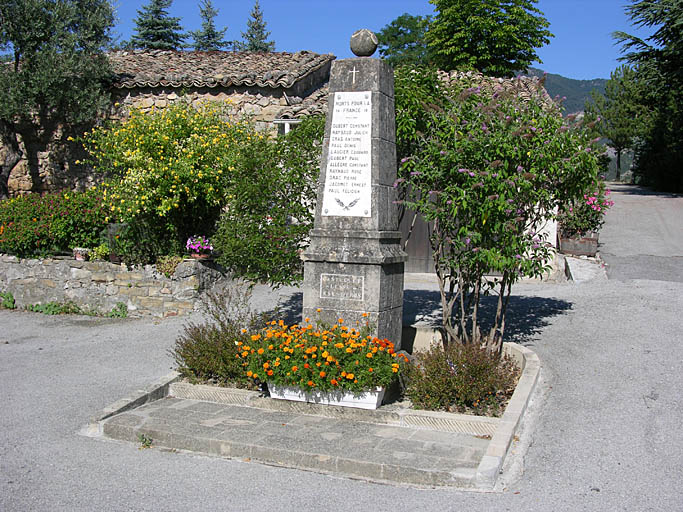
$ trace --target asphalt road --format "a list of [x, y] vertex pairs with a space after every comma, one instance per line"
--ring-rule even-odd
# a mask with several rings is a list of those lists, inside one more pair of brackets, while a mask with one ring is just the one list
[[[246, 462], [168, 452], [78, 435], [90, 417], [105, 406], [166, 374], [173, 365], [168, 352], [184, 320], [107, 320], [82, 317], [50, 317], [32, 313], [0, 311], [0, 511], [112, 510], [156, 511], [231, 510], [459, 510], [608, 511], [683, 510], [680, 486], [683, 476], [683, 348], [680, 317], [683, 307], [683, 286], [680, 261], [683, 243], [681, 199], [617, 190], [615, 204], [601, 235], [602, 252], [610, 266], [609, 282], [519, 285], [511, 306], [509, 335], [537, 351], [542, 361], [542, 381], [519, 443], [502, 478], [500, 492], [479, 493], [386, 486]], [[434, 306], [435, 292], [414, 285], [406, 294], [413, 310], [427, 311]], [[300, 300], [293, 289], [273, 293], [258, 289], [256, 302], [269, 307], [279, 298], [291, 308]], [[633, 238], [649, 241], [649, 250]]]

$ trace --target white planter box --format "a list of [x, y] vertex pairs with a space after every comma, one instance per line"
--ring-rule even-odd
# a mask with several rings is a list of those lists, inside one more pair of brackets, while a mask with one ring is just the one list
[[359, 393], [341, 391], [332, 391], [326, 392], [313, 390], [311, 391], [305, 391], [300, 388], [294, 387], [277, 386], [269, 383], [268, 386], [271, 398], [286, 400], [350, 407], [366, 409], [376, 409], [381, 405], [385, 392], [384, 388], [379, 388]]

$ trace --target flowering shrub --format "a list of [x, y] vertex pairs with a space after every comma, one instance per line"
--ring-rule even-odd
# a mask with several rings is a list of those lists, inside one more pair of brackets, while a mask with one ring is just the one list
[[[126, 234], [137, 243], [158, 242], [157, 253], [182, 253], [182, 242], [198, 231], [211, 233], [222, 209], [232, 198], [231, 190], [235, 183], [235, 171], [243, 154], [251, 154], [250, 144], [263, 138], [251, 125], [229, 119], [224, 108], [212, 102], [195, 109], [189, 102], [179, 102], [164, 109], [145, 113], [134, 109], [127, 120], [106, 125], [85, 135], [84, 143], [91, 156], [94, 167], [110, 179], [104, 191], [109, 220], [135, 226]], [[147, 256], [153, 260], [155, 255]]]
[[246, 374], [249, 378], [263, 382], [267, 381], [282, 386], [289, 386], [326, 391], [338, 389], [359, 392], [378, 387], [388, 387], [396, 380], [401, 366], [393, 345], [389, 340], [381, 340], [366, 333], [367, 328], [359, 330], [343, 325], [343, 318], [338, 323], [328, 328], [311, 324], [286, 326], [283, 321], [273, 321], [260, 332], [252, 335], [249, 342], [238, 342], [239, 354]]
[[567, 237], [580, 237], [590, 232], [598, 232], [604, 223], [604, 217], [608, 209], [615, 204], [609, 198], [610, 190], [606, 188], [603, 181], [597, 181], [591, 193], [584, 194], [582, 198], [573, 201], [563, 207], [558, 216], [561, 235]]
[[[451, 87], [444, 84], [427, 88], [423, 82], [429, 74], [405, 70], [396, 70], [396, 96], [421, 94], [426, 101], [400, 101], [397, 125], [411, 143], [399, 145], [401, 161], [395, 185], [405, 199], [402, 203], [431, 223], [430, 238], [441, 295], [443, 327], [449, 342], [484, 344], [490, 351], [500, 354], [511, 285], [523, 276], [540, 278], [546, 270], [552, 247], [539, 232], [557, 207], [581, 195], [588, 185], [595, 181], [599, 169], [595, 138], [591, 139], [592, 133], [573, 117], [562, 118], [557, 106], [546, 106], [539, 91], [530, 95], [520, 86], [504, 89], [491, 85], [482, 88], [475, 78], [466, 78]], [[485, 333], [481, 332], [480, 299], [492, 291], [498, 296], [495, 319]], [[418, 131], [413, 130], [410, 119], [421, 119]], [[499, 278], [487, 280], [489, 274], [500, 274]]]
[[0, 201], [0, 252], [14, 254], [21, 257], [42, 256], [59, 252], [65, 252], [74, 247], [94, 247], [100, 244], [100, 234], [106, 225], [106, 213], [103, 201], [103, 191], [101, 187], [95, 187], [84, 192], [66, 192], [50, 194], [43, 196], [33, 194]]
[[191, 253], [198, 254], [209, 254], [214, 249], [209, 239], [203, 236], [196, 235], [187, 239], [186, 245], [186, 249]]

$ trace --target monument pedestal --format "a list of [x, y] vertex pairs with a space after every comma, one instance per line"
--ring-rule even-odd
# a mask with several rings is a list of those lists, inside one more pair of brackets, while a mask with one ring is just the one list
[[395, 123], [392, 69], [385, 63], [377, 59], [357, 58], [335, 61], [331, 68], [329, 110], [326, 127], [315, 220], [309, 248], [304, 252], [303, 316], [333, 324], [341, 317], [349, 328], [362, 326], [369, 321], [378, 337], [389, 339], [399, 348], [402, 328], [403, 284], [404, 263], [407, 257], [401, 249], [394, 182], [396, 177]]

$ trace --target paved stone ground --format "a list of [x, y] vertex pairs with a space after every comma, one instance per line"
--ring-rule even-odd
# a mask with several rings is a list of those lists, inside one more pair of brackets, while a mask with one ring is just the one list
[[[542, 360], [543, 385], [509, 466], [502, 476], [502, 492], [481, 493], [388, 486], [291, 469], [155, 449], [139, 450], [134, 443], [98, 440], [78, 435], [91, 416], [107, 405], [166, 374], [173, 365], [167, 351], [182, 328], [182, 320], [107, 320], [76, 317], [47, 317], [31, 313], [0, 311], [0, 511], [169, 510], [312, 510], [328, 509], [425, 510], [532, 511], [683, 510], [680, 488], [683, 471], [683, 341], [680, 316], [683, 309], [683, 289], [676, 247], [683, 241], [680, 206], [661, 206], [654, 196], [641, 189], [639, 194], [615, 192], [615, 205], [601, 234], [602, 252], [612, 271], [609, 281], [577, 284], [521, 285], [513, 289], [509, 336], [533, 348]], [[653, 267], [641, 259], [629, 260], [624, 267], [606, 255], [627, 256], [639, 237], [667, 228], [672, 232], [664, 238], [652, 237], [652, 253], [667, 261], [666, 271], [650, 274]], [[412, 284], [406, 295], [412, 315], [430, 314], [435, 308], [435, 289]], [[279, 295], [285, 303], [296, 303], [296, 290], [258, 291], [262, 305], [273, 304]], [[663, 218], [651, 215], [653, 207], [667, 209]], [[630, 274], [614, 277], [627, 266]], [[649, 224], [640, 224], [640, 218], [652, 218]]]
[[166, 398], [111, 418], [104, 423], [104, 434], [112, 438], [138, 442], [141, 433], [154, 440], [155, 445], [241, 459], [253, 459], [277, 465], [283, 465], [378, 481], [424, 485], [445, 485], [472, 486], [476, 469], [490, 441], [465, 434], [438, 432], [421, 429], [375, 424], [248, 407], [220, 404], [186, 399]]

